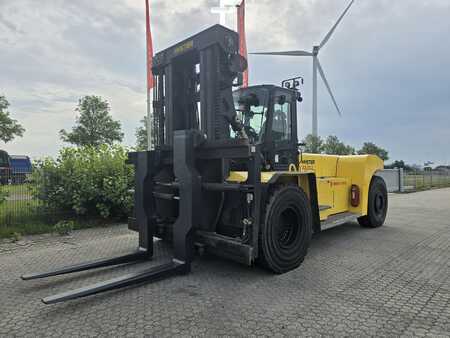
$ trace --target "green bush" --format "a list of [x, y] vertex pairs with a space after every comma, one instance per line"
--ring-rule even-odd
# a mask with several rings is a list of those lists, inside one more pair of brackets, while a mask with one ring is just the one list
[[55, 224], [53, 228], [54, 232], [55, 232], [62, 236], [68, 235], [74, 230], [75, 226], [75, 222], [73, 221], [61, 221], [56, 224]]
[[125, 217], [131, 212], [133, 200], [130, 190], [133, 186], [133, 167], [125, 163], [128, 151], [125, 147], [104, 145], [98, 147], [63, 148], [56, 159], [48, 158], [35, 163], [35, 169], [31, 179], [31, 187], [34, 197], [40, 200], [45, 207], [54, 210], [73, 212], [78, 215], [107, 218], [114, 217]]
[[12, 237], [11, 235], [12, 242], [17, 242], [21, 240], [22, 238], [22, 237], [21, 233], [17, 232], [13, 232]]

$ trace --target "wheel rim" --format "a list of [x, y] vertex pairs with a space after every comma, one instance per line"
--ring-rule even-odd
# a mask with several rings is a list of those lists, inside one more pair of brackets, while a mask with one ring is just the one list
[[286, 208], [281, 212], [279, 216], [278, 227], [279, 231], [278, 232], [278, 243], [281, 247], [286, 248], [292, 245], [295, 241], [297, 237], [300, 230], [301, 224], [301, 218], [297, 210], [293, 208]]
[[374, 203], [374, 210], [377, 215], [381, 215], [384, 213], [385, 205], [385, 200], [383, 194], [379, 193], [378, 192], [375, 196]]

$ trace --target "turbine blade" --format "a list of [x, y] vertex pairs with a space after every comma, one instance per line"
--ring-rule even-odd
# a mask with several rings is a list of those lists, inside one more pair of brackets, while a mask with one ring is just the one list
[[248, 54], [259, 55], [268, 55], [287, 56], [312, 56], [314, 55], [310, 52], [298, 50], [296, 51], [291, 51], [271, 52], [256, 52], [250, 53]]
[[320, 63], [318, 59], [317, 60], [317, 67], [319, 71], [319, 73], [328, 91], [335, 106], [338, 112], [339, 116], [343, 116], [342, 115], [341, 111], [336, 101], [329, 84], [325, 76], [324, 72]]
[[320, 49], [326, 44], [332, 35], [339, 24], [350, 8], [353, 4], [355, 0], [351, 0], [350, 4], [347, 7], [334, 25], [330, 31], [325, 37], [321, 43], [320, 42], [319, 49]]

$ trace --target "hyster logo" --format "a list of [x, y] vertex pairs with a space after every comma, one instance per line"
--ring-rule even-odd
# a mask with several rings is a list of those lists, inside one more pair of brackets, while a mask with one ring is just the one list
[[193, 40], [189, 40], [191, 41], [186, 42], [183, 44], [175, 48], [175, 52], [174, 50], [175, 55], [177, 55], [185, 52], [191, 49], [193, 49], [194, 45]]
[[314, 171], [315, 169], [315, 160], [303, 160], [302, 159], [301, 164], [302, 171]]

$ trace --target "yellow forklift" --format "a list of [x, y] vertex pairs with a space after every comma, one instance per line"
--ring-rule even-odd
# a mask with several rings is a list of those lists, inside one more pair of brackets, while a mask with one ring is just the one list
[[152, 133], [155, 150], [129, 153], [129, 162], [135, 166], [134, 212], [129, 221], [129, 228], [139, 233], [139, 245], [136, 251], [128, 255], [66, 267], [53, 271], [22, 276], [26, 280], [151, 259], [153, 252], [154, 236], [173, 245], [173, 257], [165, 264], [83, 288], [42, 299], [48, 304], [86, 296], [134, 284], [152, 281], [176, 274], [188, 274], [196, 250], [222, 256], [250, 266], [257, 263], [276, 273], [284, 273], [298, 267], [305, 258], [313, 233], [352, 220], [358, 220], [361, 225], [374, 228], [383, 225], [387, 210], [387, 192], [385, 182], [375, 174], [383, 168], [383, 162], [377, 156], [335, 156], [304, 154], [300, 152], [297, 131], [297, 104], [303, 100], [300, 91], [301, 78], [288, 79], [281, 86], [263, 85], [233, 90], [241, 85], [242, 75], [248, 64], [239, 54], [238, 34], [218, 24], [155, 55], [152, 68], [156, 85], [154, 91]]

